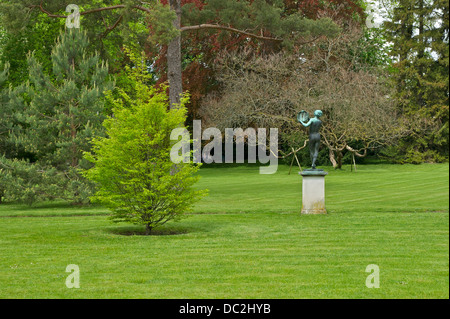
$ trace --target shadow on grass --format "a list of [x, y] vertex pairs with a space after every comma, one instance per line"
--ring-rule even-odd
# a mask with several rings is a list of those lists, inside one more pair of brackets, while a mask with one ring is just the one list
[[153, 229], [151, 233], [147, 235], [145, 231], [145, 227], [141, 226], [122, 226], [120, 227], [108, 227], [105, 231], [111, 234], [122, 236], [161, 236], [177, 235], [186, 234], [193, 231], [193, 229], [187, 227], [175, 226], [166, 226]]
[[224, 225], [219, 222], [209, 220], [209, 219], [203, 220], [202, 215], [198, 215], [202, 220], [193, 220], [189, 218], [185, 221], [174, 222], [170, 222], [164, 225], [154, 228], [150, 234], [146, 235], [145, 230], [145, 226], [141, 225], [123, 225], [121, 226], [117, 225], [104, 228], [104, 232], [114, 235], [122, 236], [169, 236], [174, 235], [195, 234], [201, 234], [208, 233], [212, 231], [216, 231]]

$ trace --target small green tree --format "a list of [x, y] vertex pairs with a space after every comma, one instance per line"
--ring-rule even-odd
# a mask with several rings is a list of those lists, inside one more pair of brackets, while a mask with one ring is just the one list
[[100, 137], [93, 139], [92, 153], [87, 151], [83, 157], [93, 163], [94, 167], [83, 172], [87, 178], [97, 183], [98, 190], [92, 199], [104, 204], [113, 211], [111, 219], [116, 222], [129, 222], [145, 226], [147, 236], [156, 227], [162, 225], [171, 220], [178, 220], [191, 208], [193, 203], [207, 193], [203, 190], [196, 190], [191, 188], [199, 178], [193, 174], [200, 168], [192, 163], [173, 164], [169, 155], [174, 142], [170, 140], [171, 131], [179, 127], [186, 119], [185, 97], [178, 108], [168, 110], [169, 104], [166, 94], [157, 92], [151, 87], [145, 86], [146, 72], [143, 65], [138, 65], [135, 69], [129, 71], [135, 83], [136, 98], [131, 98], [124, 90], [119, 90], [121, 97], [114, 99], [110, 93], [108, 98], [113, 107], [113, 116], [103, 122], [108, 137]]

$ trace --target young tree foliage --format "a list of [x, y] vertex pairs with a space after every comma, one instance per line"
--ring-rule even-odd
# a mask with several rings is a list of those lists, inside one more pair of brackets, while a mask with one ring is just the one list
[[109, 207], [113, 212], [111, 219], [116, 222], [128, 222], [145, 226], [147, 236], [156, 227], [172, 220], [178, 220], [192, 207], [193, 203], [205, 195], [205, 191], [194, 190], [193, 186], [199, 177], [195, 174], [200, 167], [190, 163], [180, 163], [175, 165], [171, 160], [171, 149], [174, 143], [170, 138], [172, 131], [185, 122], [186, 110], [184, 104], [188, 99], [182, 99], [180, 107], [168, 110], [169, 103], [165, 93], [156, 92], [154, 88], [145, 85], [145, 65], [136, 63], [137, 67], [132, 71], [128, 69], [135, 82], [136, 98], [132, 99], [125, 91], [121, 90], [121, 98], [114, 99], [109, 94], [110, 103], [114, 105], [113, 110], [114, 116], [103, 121], [107, 136], [93, 139], [93, 151], [85, 153], [85, 158], [95, 165], [83, 174], [98, 185], [98, 190], [93, 198]]

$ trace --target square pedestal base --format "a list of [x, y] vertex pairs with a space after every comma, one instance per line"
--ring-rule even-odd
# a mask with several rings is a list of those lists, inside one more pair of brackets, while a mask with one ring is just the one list
[[299, 173], [302, 177], [302, 207], [301, 214], [326, 214], [327, 212], [325, 206], [325, 177], [328, 173], [322, 170], [305, 170]]

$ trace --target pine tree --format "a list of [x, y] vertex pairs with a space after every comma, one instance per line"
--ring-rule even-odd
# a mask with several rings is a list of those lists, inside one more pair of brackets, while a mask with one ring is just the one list
[[8, 131], [7, 126], [8, 125], [6, 121], [5, 120], [6, 116], [6, 112], [5, 111], [7, 106], [7, 102], [8, 100], [7, 95], [6, 84], [9, 67], [7, 64], [3, 70], [0, 69], [0, 145], [2, 145], [5, 139], [5, 137]]
[[11, 140], [33, 154], [37, 161], [31, 162], [16, 160], [3, 163], [8, 167], [3, 178], [11, 182], [6, 192], [10, 199], [21, 200], [30, 203], [40, 200], [61, 198], [76, 203], [86, 202], [92, 191], [92, 186], [79, 174], [79, 169], [90, 167], [89, 163], [82, 159], [83, 152], [91, 149], [90, 140], [104, 133], [102, 128], [104, 100], [104, 91], [113, 87], [108, 79], [108, 67], [95, 55], [89, 57], [86, 53], [88, 41], [85, 33], [73, 28], [60, 36], [52, 52], [52, 72], [50, 76], [44, 72], [42, 64], [31, 53], [28, 60], [30, 81], [26, 85], [16, 88], [10, 103], [17, 123], [12, 129]]
[[[7, 100], [7, 95], [5, 87], [5, 83], [6, 83], [9, 66], [7, 64], [4, 69], [0, 71], [0, 157], [6, 151], [7, 145], [8, 128], [8, 124], [6, 120], [6, 107], [8, 99]], [[4, 195], [5, 190], [5, 186], [4, 186], [2, 181], [0, 178], [0, 204]], [[0, 171], [3, 169], [0, 165]]]
[[388, 38], [393, 44], [393, 49], [391, 53], [396, 60], [394, 77], [396, 88], [396, 96], [400, 110], [412, 117], [425, 119], [424, 125], [416, 126], [414, 134], [404, 141], [402, 146], [406, 156], [406, 161], [417, 162], [442, 160], [448, 158], [449, 138], [449, 98], [448, 68], [449, 64], [449, 44], [448, 40], [449, 30], [449, 5], [447, 1], [441, 0], [399, 0], [398, 5], [393, 11], [391, 20], [384, 25], [389, 34]]

